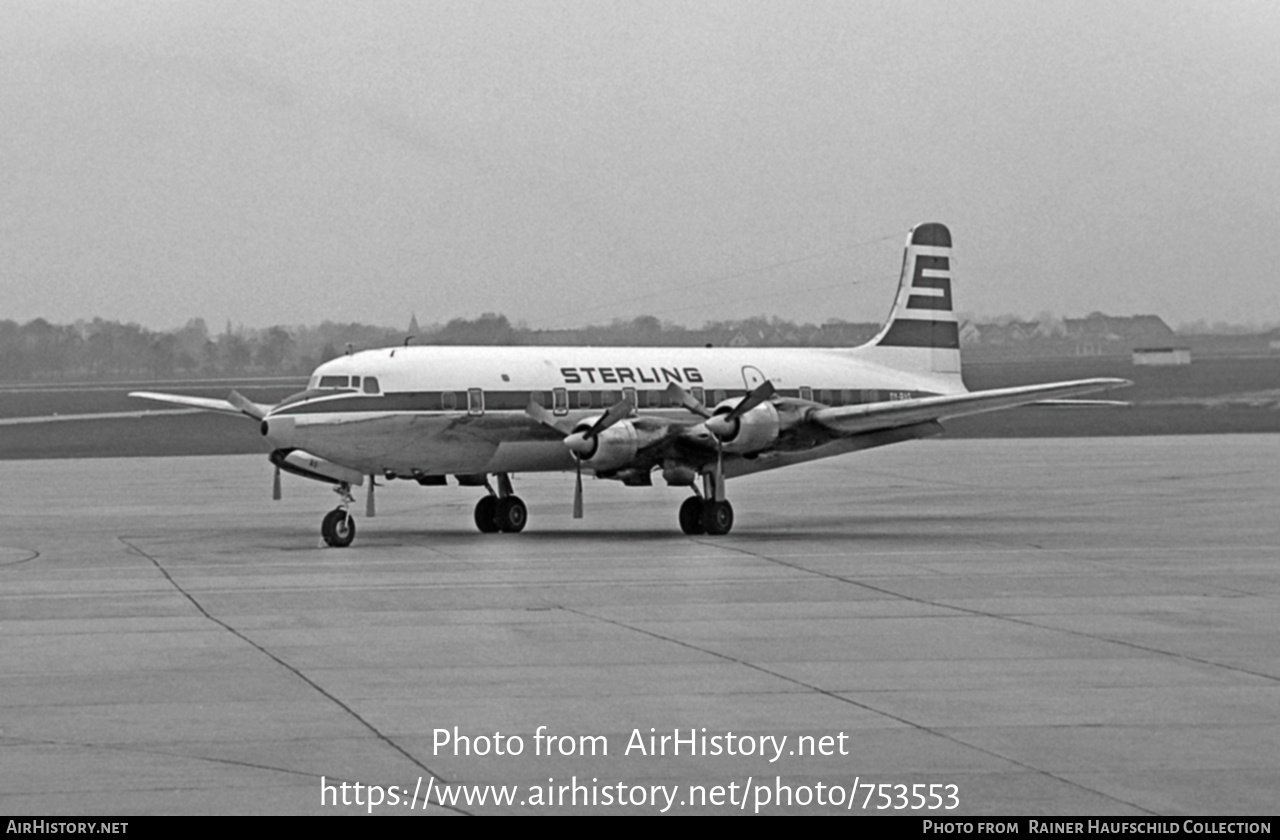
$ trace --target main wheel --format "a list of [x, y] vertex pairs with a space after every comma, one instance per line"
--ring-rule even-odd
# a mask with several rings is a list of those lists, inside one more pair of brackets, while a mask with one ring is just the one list
[[497, 498], [491, 495], [486, 495], [479, 500], [475, 508], [474, 517], [475, 523], [479, 531], [483, 533], [495, 533], [499, 531], [499, 527], [496, 516], [497, 510]]
[[682, 531], [688, 535], [700, 535], [707, 532], [703, 521], [704, 505], [702, 498], [695, 496], [690, 496], [682, 504], [679, 510], [679, 521]]
[[356, 530], [355, 520], [344, 508], [337, 508], [327, 513], [323, 520], [321, 529], [323, 540], [331, 547], [345, 547], [350, 545], [354, 538]]
[[728, 501], [721, 501], [707, 500], [703, 512], [703, 525], [708, 535], [723, 535], [729, 533], [733, 526], [734, 516], [732, 507]]
[[514, 533], [520, 532], [526, 526], [528, 517], [526, 504], [518, 497], [510, 496], [503, 499], [499, 499], [497, 503], [496, 516], [497, 527], [503, 532]]

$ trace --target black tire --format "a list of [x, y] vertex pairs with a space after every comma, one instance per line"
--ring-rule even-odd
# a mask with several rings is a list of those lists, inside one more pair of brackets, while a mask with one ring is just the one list
[[701, 497], [691, 496], [684, 501], [679, 510], [679, 521], [682, 531], [687, 535], [700, 535], [707, 532], [703, 521], [704, 511], [704, 503]]
[[475, 523], [479, 531], [483, 533], [495, 533], [499, 531], [499, 526], [497, 520], [497, 498], [487, 494], [479, 500], [475, 508], [474, 517]]
[[509, 533], [517, 533], [523, 530], [528, 520], [527, 506], [519, 497], [510, 496], [506, 498], [498, 500], [496, 515], [497, 526], [501, 531]]
[[733, 526], [734, 516], [732, 507], [728, 501], [718, 501], [710, 500], [705, 503], [703, 514], [703, 525], [708, 535], [724, 535], [729, 533]]
[[348, 511], [342, 508], [337, 508], [327, 513], [322, 522], [322, 536], [327, 545], [334, 547], [348, 547], [354, 539], [356, 528], [355, 521]]

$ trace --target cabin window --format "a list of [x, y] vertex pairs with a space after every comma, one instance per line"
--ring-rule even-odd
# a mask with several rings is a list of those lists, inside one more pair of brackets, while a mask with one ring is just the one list
[[355, 388], [359, 388], [361, 384], [361, 376], [353, 376], [351, 379], [351, 387]]
[[379, 394], [379, 383], [376, 377], [368, 377], [364, 377], [363, 384], [363, 392], [367, 394]]
[[853, 392], [848, 389], [841, 390], [841, 403], [844, 405], [850, 405], [854, 404], [853, 396]]
[[832, 391], [824, 389], [820, 393], [819, 402], [825, 405], [832, 405]]
[[713, 394], [715, 402], [718, 404], [726, 400], [727, 396], [725, 390], [721, 389], [716, 389]]
[[468, 413], [472, 415], [479, 415], [484, 413], [484, 397], [482, 389], [468, 389]]
[[651, 408], [656, 408], [660, 407], [660, 392], [652, 390], [649, 390], [645, 392], [646, 394], [646, 405]]
[[610, 407], [617, 401], [615, 393], [611, 391], [602, 391], [600, 397], [601, 403], [601, 407]]
[[591, 392], [587, 391], [579, 391], [577, 394], [577, 408], [590, 408], [592, 405]]
[[441, 395], [441, 406], [443, 410], [448, 411], [456, 410], [457, 404], [456, 394], [452, 392], [443, 392]]
[[319, 388], [326, 389], [332, 389], [348, 387], [349, 377], [345, 376], [322, 376], [319, 383]]
[[813, 402], [813, 391], [811, 387], [803, 386], [799, 388], [799, 399], [806, 401]]
[[622, 389], [623, 399], [630, 403], [633, 408], [638, 408], [639, 404], [636, 389], [632, 387], [626, 387]]
[[553, 410], [555, 414], [566, 414], [569, 408], [569, 401], [567, 389], [561, 388], [557, 388], [552, 391], [553, 401]]

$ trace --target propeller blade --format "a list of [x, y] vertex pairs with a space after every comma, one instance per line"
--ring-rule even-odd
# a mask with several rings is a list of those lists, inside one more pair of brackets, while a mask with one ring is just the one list
[[628, 416], [633, 411], [633, 406], [629, 400], [624, 399], [609, 408], [606, 412], [584, 435], [589, 438], [594, 438], [602, 432]]
[[228, 402], [245, 414], [260, 421], [266, 417], [266, 411], [264, 407], [249, 400], [238, 392], [233, 390], [228, 397]]
[[366, 514], [367, 518], [375, 518], [376, 514], [375, 509], [375, 486], [376, 486], [372, 473], [369, 477], [369, 485], [367, 493]]
[[666, 390], [666, 393], [670, 399], [678, 400], [685, 408], [693, 413], [706, 419], [712, 416], [710, 411], [700, 402], [676, 383], [671, 382]]
[[272, 497], [274, 501], [278, 501], [282, 498], [281, 481], [281, 471], [279, 466], [277, 465], [274, 473]]
[[723, 444], [717, 441], [717, 455], [716, 470], [714, 482], [715, 492], [713, 496], [714, 501], [723, 501], [723, 488], [724, 484], [723, 461], [723, 453], [724, 449]]
[[736, 420], [771, 397], [775, 392], [774, 386], [767, 380], [748, 394], [729, 414], [727, 420], [731, 422]]
[[583, 492], [581, 462], [577, 462], [575, 491], [573, 509], [573, 519], [583, 519]]
[[542, 424], [554, 429], [562, 434], [567, 435], [572, 431], [572, 426], [567, 418], [557, 416], [543, 406], [531, 401], [524, 412], [533, 419]]

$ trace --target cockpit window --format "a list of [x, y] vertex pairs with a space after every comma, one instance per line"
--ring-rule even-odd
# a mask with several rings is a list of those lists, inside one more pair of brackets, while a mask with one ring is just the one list
[[363, 381], [363, 392], [367, 394], [375, 394], [379, 393], [379, 384], [376, 377], [366, 376]]
[[344, 388], [349, 386], [349, 377], [345, 376], [323, 376], [320, 380], [318, 387], [322, 389], [329, 388]]

